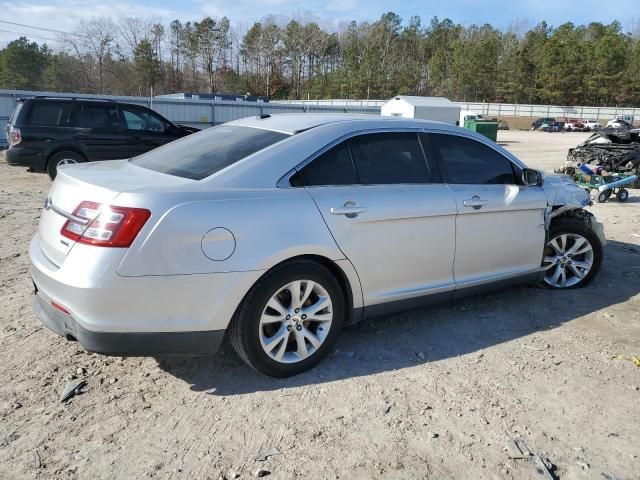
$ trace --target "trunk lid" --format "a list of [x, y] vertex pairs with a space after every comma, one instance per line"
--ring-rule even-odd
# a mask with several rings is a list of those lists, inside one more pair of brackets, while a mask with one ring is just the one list
[[60, 166], [58, 174], [46, 199], [39, 223], [38, 232], [42, 251], [51, 262], [58, 266], [62, 264], [76, 242], [62, 235], [61, 230], [66, 221], [82, 201], [89, 201], [107, 205], [112, 204], [115, 198], [122, 192], [147, 188], [172, 187], [185, 183], [184, 179], [156, 173], [133, 165], [127, 160]]

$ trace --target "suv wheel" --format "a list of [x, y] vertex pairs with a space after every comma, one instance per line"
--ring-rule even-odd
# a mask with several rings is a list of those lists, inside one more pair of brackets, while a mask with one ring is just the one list
[[59, 165], [73, 164], [86, 162], [86, 159], [81, 155], [75, 152], [67, 151], [63, 151], [55, 154], [50, 158], [47, 164], [47, 172], [52, 180], [56, 177], [57, 173], [57, 169]]
[[600, 268], [602, 260], [602, 245], [596, 233], [582, 222], [568, 219], [562, 219], [550, 227], [549, 240], [545, 248], [542, 269], [544, 273], [543, 286], [554, 289], [563, 289], [578, 288], [588, 285], [595, 277]]
[[308, 261], [294, 261], [275, 268], [260, 279], [249, 292], [240, 306], [230, 326], [230, 337], [232, 345], [241, 358], [255, 370], [274, 377], [287, 377], [307, 370], [316, 365], [335, 343], [343, 325], [345, 310], [344, 296], [341, 287], [331, 272], [321, 265]]

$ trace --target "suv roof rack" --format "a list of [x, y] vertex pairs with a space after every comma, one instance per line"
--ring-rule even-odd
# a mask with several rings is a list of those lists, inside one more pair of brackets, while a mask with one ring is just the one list
[[75, 96], [69, 97], [65, 96], [43, 95], [36, 95], [32, 97], [26, 97], [29, 98], [34, 98], [43, 99], [47, 98], [63, 100], [79, 100], [100, 101], [104, 101], [109, 102], [118, 103], [116, 100], [104, 98], [87, 97]]

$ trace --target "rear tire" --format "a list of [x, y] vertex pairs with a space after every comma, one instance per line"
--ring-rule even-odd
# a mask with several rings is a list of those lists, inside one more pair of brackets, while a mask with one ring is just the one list
[[[248, 292], [231, 322], [229, 334], [232, 345], [239, 356], [252, 368], [264, 374], [274, 377], [287, 377], [303, 372], [318, 364], [336, 342], [343, 325], [345, 316], [345, 298], [339, 283], [330, 271], [322, 265], [306, 260], [295, 260], [276, 267], [264, 275]], [[294, 300], [296, 291], [299, 295], [298, 302]]]
[[545, 247], [543, 263], [544, 276], [540, 285], [550, 289], [571, 289], [584, 287], [594, 279], [601, 267], [603, 251], [601, 242], [598, 236], [589, 226], [578, 220], [566, 217], [552, 223], [549, 233], [549, 239]]
[[54, 180], [57, 174], [58, 165], [64, 164], [83, 163], [87, 160], [81, 155], [75, 152], [69, 151], [63, 151], [55, 154], [48, 160], [47, 165], [47, 172], [52, 180]]

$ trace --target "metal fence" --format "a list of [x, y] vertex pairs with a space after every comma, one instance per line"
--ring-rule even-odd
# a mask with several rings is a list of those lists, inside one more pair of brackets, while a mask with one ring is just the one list
[[468, 110], [488, 116], [545, 117], [569, 117], [583, 119], [611, 119], [618, 115], [633, 115], [636, 117], [640, 117], [640, 108], [608, 107], [567, 106], [531, 105], [517, 104], [456, 102], [464, 110]]
[[[331, 113], [354, 113], [379, 115], [380, 107], [351, 104], [335, 105], [316, 105], [280, 103], [271, 102], [263, 103], [240, 101], [225, 101], [182, 99], [117, 96], [104, 96], [80, 94], [31, 91], [0, 90], [0, 127], [4, 133], [5, 126], [16, 104], [17, 99], [22, 98], [47, 95], [56, 97], [103, 98], [124, 102], [148, 106], [173, 122], [203, 128], [241, 118], [265, 114], [288, 113]], [[5, 135], [0, 135], [0, 148], [6, 148], [7, 142]]]

